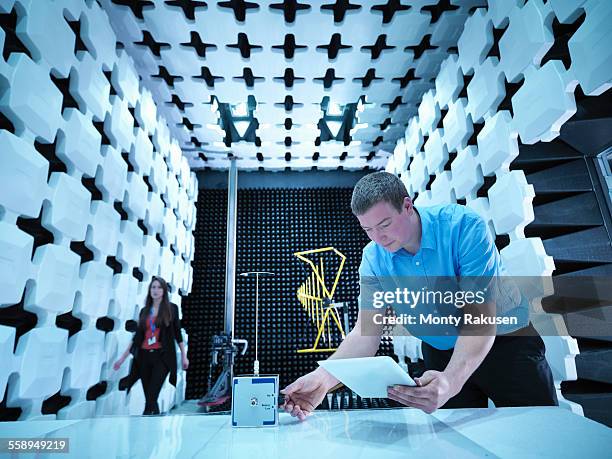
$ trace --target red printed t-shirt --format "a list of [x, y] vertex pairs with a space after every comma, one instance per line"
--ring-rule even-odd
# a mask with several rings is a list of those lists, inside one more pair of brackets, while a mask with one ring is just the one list
[[[141, 347], [143, 349], [161, 349], [160, 335], [159, 337], [160, 330], [159, 326], [156, 326], [155, 323], [157, 316], [148, 316], [146, 320], [145, 339], [144, 337], [143, 343]], [[149, 339], [155, 335], [155, 343], [151, 345], [149, 343]], [[155, 327], [155, 331], [153, 333], [152, 327], [152, 323]]]

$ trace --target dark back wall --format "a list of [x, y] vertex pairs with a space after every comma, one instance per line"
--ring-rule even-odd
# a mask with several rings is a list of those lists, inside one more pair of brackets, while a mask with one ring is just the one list
[[[253, 171], [249, 172], [239, 171], [238, 176], [238, 188], [267, 188], [271, 189], [318, 188], [332, 187], [347, 188], [352, 188], [361, 177], [374, 171], [369, 170], [359, 171], [343, 171], [339, 170], [327, 171], [314, 170], [316, 171]], [[197, 174], [200, 189], [227, 189], [227, 171], [199, 170]]]
[[[298, 354], [295, 350], [311, 347], [316, 336], [315, 328], [296, 298], [296, 290], [306, 279], [310, 271], [294, 256], [294, 252], [332, 246], [342, 252], [347, 258], [334, 300], [350, 302], [350, 327], [357, 318], [358, 270], [362, 249], [369, 240], [350, 211], [351, 187], [339, 188], [314, 188], [238, 189], [237, 274], [247, 271], [264, 270], [276, 273], [275, 277], [264, 279], [260, 282], [259, 355], [261, 373], [280, 374], [281, 387], [317, 367], [316, 361], [327, 357], [330, 353]], [[206, 392], [210, 358], [210, 342], [212, 335], [223, 331], [227, 189], [200, 188], [198, 202], [197, 225], [195, 235], [194, 279], [192, 293], [183, 300], [183, 324], [189, 335], [190, 368], [187, 373], [187, 399], [199, 398]], [[255, 279], [236, 276], [235, 337], [249, 339], [249, 349], [246, 355], [236, 359], [235, 374], [252, 373], [254, 357]], [[390, 342], [385, 339], [380, 352], [389, 353], [391, 348]]]

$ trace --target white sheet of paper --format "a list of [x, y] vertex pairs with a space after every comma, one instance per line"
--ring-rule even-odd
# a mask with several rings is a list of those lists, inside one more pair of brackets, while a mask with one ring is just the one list
[[352, 358], [346, 359], [337, 359], [318, 361], [318, 364], [328, 371], [345, 385], [363, 398], [387, 398], [387, 387], [398, 384], [403, 385], [416, 386], [416, 384], [409, 374], [402, 369], [391, 357], [385, 356], [379, 356], [375, 357]]

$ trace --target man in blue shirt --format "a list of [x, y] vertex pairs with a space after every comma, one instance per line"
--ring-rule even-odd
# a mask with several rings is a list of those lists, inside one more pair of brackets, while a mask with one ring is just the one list
[[[377, 352], [383, 330], [377, 305], [373, 305], [369, 288], [374, 284], [384, 291], [391, 279], [421, 279], [426, 283], [442, 279], [477, 280], [474, 284], [499, 287], [494, 280], [504, 274], [499, 253], [483, 219], [471, 209], [456, 204], [415, 208], [400, 178], [385, 172], [376, 172], [363, 177], [355, 186], [351, 204], [353, 212], [372, 241], [364, 249], [359, 271], [361, 283], [360, 308], [357, 323], [330, 359], [372, 356]], [[496, 320], [476, 326], [437, 328], [438, 332], [419, 335], [419, 327], [405, 326], [422, 340], [422, 351], [427, 372], [415, 380], [417, 387], [395, 386], [388, 389], [388, 397], [401, 403], [431, 413], [438, 408], [487, 407], [489, 397], [498, 406], [558, 405], [551, 372], [544, 355], [544, 343], [523, 313], [525, 300], [516, 289], [503, 289], [503, 294], [496, 297], [491, 311], [491, 302], [449, 305], [419, 305], [415, 311], [425, 312], [432, 317], [465, 317], [466, 313], [485, 312], [481, 316], [500, 319], [504, 316], [521, 320]], [[284, 410], [302, 420], [320, 404], [327, 392], [340, 382], [321, 367], [301, 377], [281, 391], [285, 396]]]

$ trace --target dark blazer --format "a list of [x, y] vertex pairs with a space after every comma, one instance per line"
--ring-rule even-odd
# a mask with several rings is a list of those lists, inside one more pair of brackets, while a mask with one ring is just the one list
[[[161, 352], [161, 357], [163, 361], [170, 370], [170, 375], [169, 382], [176, 387], [177, 373], [177, 368], [176, 343], [181, 343], [183, 340], [180, 328], [180, 323], [178, 307], [175, 303], [171, 303], [172, 319], [169, 326], [160, 326], [160, 340], [162, 345]], [[133, 339], [133, 343], [130, 351], [133, 356], [130, 371], [124, 383], [128, 393], [133, 385], [140, 377], [140, 372], [138, 368], [139, 356], [145, 335], [145, 328], [141, 326], [139, 319], [138, 326]], [[141, 308], [140, 315], [144, 314], [144, 308]]]

